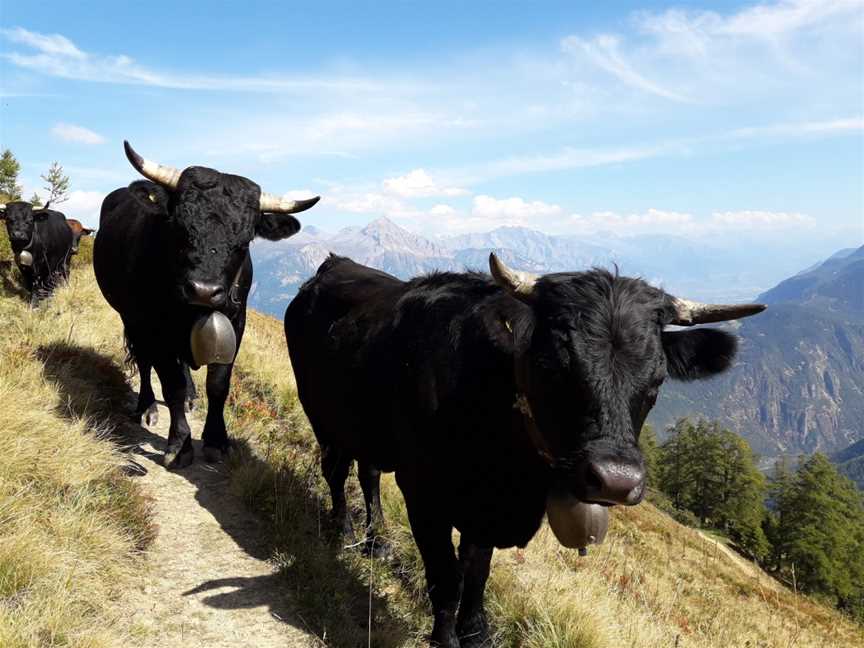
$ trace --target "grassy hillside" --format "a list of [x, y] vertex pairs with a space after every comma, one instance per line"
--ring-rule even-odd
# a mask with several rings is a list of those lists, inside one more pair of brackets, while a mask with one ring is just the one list
[[[127, 459], [105, 435], [109, 431], [105, 417], [81, 418], [78, 397], [69, 391], [77, 364], [88, 361], [90, 349], [116, 360], [122, 356], [119, 341], [104, 335], [105, 310], [88, 269], [77, 273], [70, 286], [59, 291], [55, 298], [38, 311], [30, 310], [20, 296], [14, 272], [7, 257], [0, 259], [0, 647], [13, 648], [52, 646], [91, 648], [125, 645], [130, 631], [116, 606], [125, 588], [134, 578], [135, 568], [154, 531], [149, 518], [147, 501], [123, 471]], [[106, 385], [123, 377], [112, 362], [90, 366]], [[101, 395], [90, 393], [93, 413], [98, 411]]]
[[[10, 290], [0, 287], [0, 319], [3, 323], [0, 428], [0, 493], [0, 645], [41, 645], [37, 639], [53, 628], [83, 638], [82, 628], [99, 628], [101, 644], [61, 638], [52, 645], [124, 645], [123, 628], [110, 611], [128, 575], [130, 558], [151, 533], [143, 502], [117, 470], [123, 460], [109, 444], [94, 437], [94, 421], [81, 421], [74, 413], [86, 412], [109, 428], [122, 357], [119, 319], [101, 299], [89, 267], [82, 267], [46, 307], [34, 313]], [[584, 558], [560, 547], [545, 527], [527, 549], [497, 552], [487, 594], [500, 646], [579, 648], [861, 646], [864, 632], [837, 613], [782, 586], [719, 544], [645, 504], [633, 509], [615, 509], [607, 543]], [[306, 628], [331, 647], [368, 645], [388, 647], [422, 645], [429, 626], [421, 565], [392, 475], [384, 478], [383, 490], [393, 561], [375, 563], [351, 551], [340, 551], [326, 541], [327, 490], [320, 476], [317, 446], [298, 402], [280, 321], [251, 311], [228, 406], [231, 432], [242, 441], [229, 466], [233, 490], [268, 521], [273, 560], [281, 567], [278, 586], [290, 590]], [[353, 478], [351, 495], [359, 534], [361, 499]], [[99, 372], [105, 389], [92, 393], [92, 372]], [[84, 368], [90, 377], [71, 390]]]

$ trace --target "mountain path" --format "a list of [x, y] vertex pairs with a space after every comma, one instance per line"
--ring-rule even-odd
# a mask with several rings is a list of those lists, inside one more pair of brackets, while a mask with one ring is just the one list
[[[122, 607], [128, 614], [135, 645], [146, 648], [182, 646], [186, 648], [234, 648], [238, 646], [294, 648], [321, 645], [314, 636], [303, 629], [305, 625], [271, 564], [267, 560], [266, 529], [229, 490], [229, 480], [224, 466], [204, 463], [199, 440], [195, 440], [196, 459], [192, 466], [171, 472], [162, 467], [161, 452], [168, 434], [169, 414], [161, 399], [158, 404], [159, 423], [149, 427], [128, 425], [136, 479], [152, 502], [154, 519], [158, 527], [157, 537], [148, 549], [140, 586], [127, 593]], [[194, 439], [200, 439], [203, 423], [197, 410], [187, 415]], [[159, 399], [158, 380], [153, 382]]]

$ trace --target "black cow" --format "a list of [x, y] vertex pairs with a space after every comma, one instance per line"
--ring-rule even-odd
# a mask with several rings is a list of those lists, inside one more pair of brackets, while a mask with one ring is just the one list
[[[235, 354], [244, 332], [247, 296], [253, 279], [249, 245], [257, 235], [274, 241], [292, 236], [301, 228], [297, 219], [289, 215], [312, 207], [319, 199], [292, 201], [261, 192], [260, 187], [249, 179], [202, 167], [189, 167], [181, 171], [145, 160], [124, 142], [126, 154], [133, 167], [152, 181], [137, 181], [108, 195], [102, 205], [99, 233], [94, 246], [94, 269], [98, 283], [108, 303], [122, 316], [128, 351], [137, 364], [142, 379], [136, 414], [151, 416], [155, 400], [150, 384], [150, 369], [155, 367], [172, 420], [163, 463], [168, 467], [182, 467], [194, 460], [189, 429], [184, 412], [189, 380], [187, 367], [208, 364], [207, 384], [208, 410], [203, 435], [204, 457], [211, 462], [220, 459], [230, 446], [222, 413], [228, 393]], [[205, 340], [203, 355], [192, 332], [201, 321], [215, 322], [222, 327]], [[235, 343], [227, 351], [219, 343], [228, 337]]]
[[[367, 509], [367, 545], [381, 520], [377, 471], [394, 471], [407, 506], [411, 527], [425, 565], [428, 590], [434, 611], [433, 643], [449, 648], [485, 645], [489, 636], [482, 601], [493, 549], [526, 545], [540, 527], [550, 492], [602, 505], [636, 504], [644, 497], [644, 462], [638, 447], [638, 434], [666, 376], [685, 381], [714, 375], [730, 366], [736, 350], [736, 338], [716, 329], [665, 331], [664, 327], [728, 320], [761, 312], [762, 305], [714, 306], [677, 299], [643, 281], [600, 270], [534, 276], [509, 269], [493, 255], [489, 258], [492, 275], [438, 273], [406, 282], [332, 255], [302, 288], [285, 313], [285, 331], [301, 400], [321, 447], [323, 472], [331, 489], [335, 522], [348, 533], [352, 529], [345, 504], [344, 481], [355, 459]], [[454, 527], [462, 533], [458, 560], [450, 538]]]
[[5, 219], [8, 236], [15, 260], [22, 275], [25, 287], [31, 294], [31, 305], [36, 306], [42, 300], [48, 297], [57, 285], [67, 280], [69, 275], [69, 260], [72, 253], [73, 236], [62, 213], [47, 208], [35, 209], [29, 202], [15, 201], [6, 205], [4, 210], [0, 212], [0, 218]]

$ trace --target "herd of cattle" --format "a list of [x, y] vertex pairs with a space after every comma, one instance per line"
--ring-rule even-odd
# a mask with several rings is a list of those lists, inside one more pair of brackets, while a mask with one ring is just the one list
[[[344, 540], [354, 536], [343, 485], [355, 460], [366, 506], [365, 550], [377, 554], [385, 550], [379, 489], [380, 473], [394, 471], [425, 568], [434, 617], [431, 644], [450, 648], [488, 645], [490, 638], [483, 600], [493, 549], [527, 545], [547, 515], [560, 542], [577, 548], [602, 540], [609, 506], [639, 504], [645, 492], [645, 467], [638, 443], [640, 431], [665, 379], [690, 380], [712, 376], [730, 367], [736, 352], [736, 338], [720, 329], [686, 327], [750, 316], [765, 309], [761, 304], [710, 305], [677, 298], [641, 280], [598, 269], [535, 276], [509, 268], [491, 253], [489, 273], [437, 273], [405, 281], [331, 254], [288, 306], [284, 320], [286, 339], [302, 403], [321, 448], [322, 472], [331, 490], [334, 529]], [[255, 237], [277, 240], [293, 236], [301, 227], [293, 214], [311, 208], [319, 199], [292, 201], [265, 193], [249, 179], [198, 166], [179, 170], [143, 159], [125, 142], [127, 159], [145, 178], [113, 192], [104, 199], [92, 262], [101, 292], [122, 319], [127, 348], [142, 376], [136, 418], [151, 423], [156, 412], [149, 372], [157, 371], [171, 419], [164, 461], [167, 468], [183, 468], [195, 459], [185, 411], [195, 395], [189, 369], [207, 364], [207, 411], [203, 437], [204, 459], [218, 462], [231, 448], [223, 415], [235, 356], [242, 339], [253, 270], [249, 247]], [[35, 305], [66, 277], [80, 237], [91, 232], [57, 212], [18, 202], [7, 205], [3, 214], [15, 258]], [[457, 554], [451, 538], [454, 527], [462, 534]]]

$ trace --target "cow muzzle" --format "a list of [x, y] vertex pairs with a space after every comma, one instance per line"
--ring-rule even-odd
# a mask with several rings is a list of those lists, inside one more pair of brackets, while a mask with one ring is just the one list
[[580, 498], [587, 502], [609, 505], [636, 505], [643, 499], [645, 492], [645, 471], [642, 466], [631, 462], [602, 459], [584, 461], [580, 466], [581, 476], [581, 489]]
[[33, 264], [33, 256], [28, 250], [24, 250], [19, 253], [18, 258], [19, 265], [31, 267]]
[[187, 282], [184, 291], [189, 304], [199, 306], [210, 308], [218, 308], [224, 305], [226, 301], [226, 291], [220, 284], [204, 283], [192, 280]]

